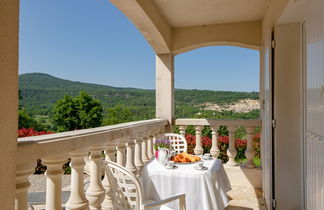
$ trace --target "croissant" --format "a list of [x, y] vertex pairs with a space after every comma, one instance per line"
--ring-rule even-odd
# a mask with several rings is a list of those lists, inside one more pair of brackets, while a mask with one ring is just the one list
[[191, 155], [185, 152], [183, 153], [178, 154], [173, 157], [171, 157], [171, 160], [175, 162], [187, 163], [188, 162], [195, 162], [201, 160], [201, 158], [196, 156]]

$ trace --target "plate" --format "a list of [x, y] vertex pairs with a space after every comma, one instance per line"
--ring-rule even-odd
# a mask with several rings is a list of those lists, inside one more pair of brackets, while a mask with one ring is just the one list
[[175, 169], [179, 167], [175, 165], [172, 166], [174, 167], [171, 167], [165, 166], [166, 169]]
[[198, 166], [194, 166], [194, 169], [197, 170], [201, 171], [208, 170], [208, 167], [204, 166], [201, 168], [196, 167]]
[[192, 162], [184, 162], [186, 163], [178, 162], [174, 162], [174, 164], [181, 165], [187, 165], [194, 164], [198, 162], [201, 162], [201, 159], [200, 161]]
[[201, 158], [204, 160], [213, 160], [215, 158], [211, 156], [211, 157], [202, 156]]

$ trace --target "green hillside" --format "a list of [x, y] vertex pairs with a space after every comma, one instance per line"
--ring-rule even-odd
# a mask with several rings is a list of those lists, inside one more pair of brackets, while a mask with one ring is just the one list
[[[155, 114], [155, 90], [150, 90], [130, 88], [120, 88], [102, 85], [78, 82], [66, 80], [54, 77], [50, 75], [41, 73], [28, 73], [19, 76], [19, 87], [22, 98], [20, 102], [28, 113], [34, 115], [51, 115], [51, 111], [54, 103], [66, 94], [75, 96], [82, 90], [87, 92], [102, 102], [105, 110], [119, 104], [123, 104], [131, 110], [134, 116], [134, 120], [153, 118]], [[209, 102], [211, 103], [224, 104], [232, 103], [242, 99], [258, 99], [258, 92], [241, 92], [219, 91], [195, 90], [187, 90], [179, 89], [175, 91], [176, 105], [176, 117], [191, 117], [196, 113], [201, 111], [198, 105]]]

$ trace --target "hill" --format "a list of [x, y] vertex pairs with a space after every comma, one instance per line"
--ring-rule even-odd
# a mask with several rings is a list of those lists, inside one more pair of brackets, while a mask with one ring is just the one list
[[[140, 89], [132, 88], [121, 88], [109, 86], [66, 80], [42, 73], [29, 73], [19, 75], [19, 89], [22, 98], [20, 102], [24, 107], [27, 112], [33, 115], [50, 115], [54, 103], [66, 94], [74, 96], [78, 94], [82, 89], [101, 101], [105, 109], [115, 106], [119, 104], [123, 104], [128, 107], [136, 117], [134, 120], [141, 119], [146, 119], [154, 117], [155, 113], [155, 90]], [[221, 106], [236, 103], [242, 100], [248, 99], [257, 100], [260, 95], [256, 92], [242, 92], [220, 91], [198, 90], [190, 90], [178, 89], [175, 92], [176, 106], [176, 117], [191, 117], [198, 112], [213, 112], [213, 110], [205, 110], [204, 108], [205, 104], [216, 104]]]

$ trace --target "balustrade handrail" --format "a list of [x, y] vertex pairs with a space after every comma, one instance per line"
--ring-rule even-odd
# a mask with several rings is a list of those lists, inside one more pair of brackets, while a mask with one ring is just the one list
[[261, 126], [262, 124], [262, 120], [258, 119], [200, 119], [188, 118], [185, 118], [181, 119], [176, 119], [175, 121], [175, 125], [187, 126], [191, 125], [196, 126], [206, 126], [204, 125], [213, 126], [225, 125], [228, 126]]
[[46, 157], [56, 155], [68, 153], [68, 152], [86, 149], [94, 145], [99, 145], [103, 146], [108, 145], [118, 145], [118, 140], [142, 134], [152, 133], [151, 132], [167, 125], [167, 119], [150, 119], [152, 120], [147, 120], [125, 123], [108, 126], [86, 129], [65, 132], [45, 135], [20, 138], [18, 138], [17, 165], [23, 163], [32, 161]]

